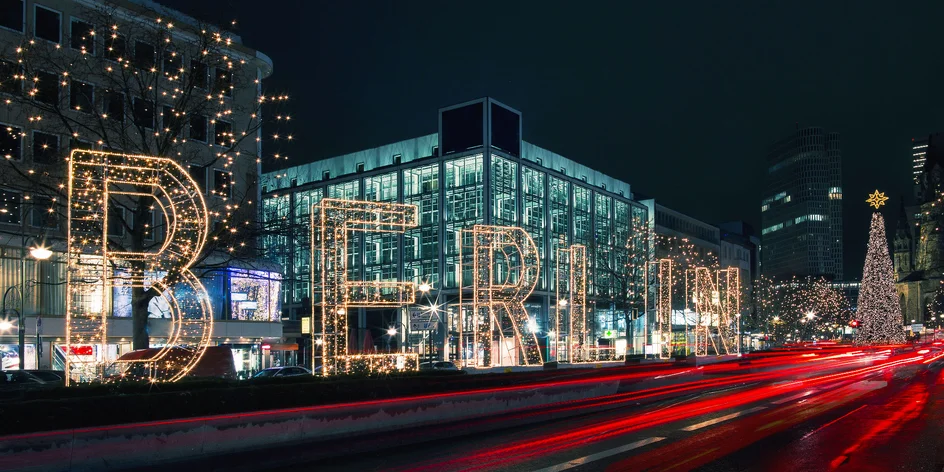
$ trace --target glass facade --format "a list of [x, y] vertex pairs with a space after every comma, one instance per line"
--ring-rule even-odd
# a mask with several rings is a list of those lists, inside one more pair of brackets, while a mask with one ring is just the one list
[[352, 233], [349, 241], [350, 277], [377, 281], [398, 280], [430, 283], [434, 291], [429, 295], [444, 306], [457, 302], [459, 291], [471, 287], [471, 275], [468, 249], [472, 244], [469, 229], [478, 224], [522, 227], [536, 243], [542, 264], [540, 281], [526, 304], [537, 330], [544, 333], [551, 329], [555, 294], [556, 250], [576, 243], [587, 246], [590, 308], [599, 313], [589, 316], [593, 329], [616, 329], [625, 333], [625, 323], [621, 314], [631, 293], [641, 293], [642, 277], [618, 277], [619, 270], [631, 263], [630, 240], [640, 234], [633, 228], [643, 228], [648, 217], [646, 208], [623, 195], [568, 175], [567, 169], [553, 170], [533, 160], [477, 149], [441, 157], [411, 158], [407, 163], [392, 158], [388, 164], [347, 173], [293, 187], [274, 190], [263, 195], [264, 218], [289, 218], [296, 231], [289, 237], [268, 237], [264, 243], [273, 261], [285, 268], [281, 297], [287, 314], [298, 319], [293, 308], [301, 306], [309, 293], [311, 255], [309, 247], [309, 210], [323, 197], [409, 203], [418, 206], [418, 226], [400, 234], [372, 233]]

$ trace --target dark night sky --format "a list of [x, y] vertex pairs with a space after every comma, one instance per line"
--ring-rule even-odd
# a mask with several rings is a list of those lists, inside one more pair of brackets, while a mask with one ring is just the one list
[[330, 1], [288, 2], [163, 0], [166, 4], [198, 17], [225, 24], [234, 19], [245, 43], [271, 56], [276, 69], [266, 88], [291, 94], [296, 136], [303, 138], [292, 148], [292, 162], [298, 164], [437, 131], [437, 108], [488, 95], [522, 111], [524, 139], [611, 174], [670, 207], [712, 223], [743, 218], [760, 231], [760, 204], [767, 146], [796, 126], [817, 126], [842, 133], [846, 278], [860, 276], [869, 224], [866, 194], [877, 187], [893, 198], [885, 213], [892, 229], [901, 195], [911, 198], [909, 139], [944, 129], [944, 57], [939, 25], [944, 13], [944, 2], [788, 2], [699, 2], [447, 1]]

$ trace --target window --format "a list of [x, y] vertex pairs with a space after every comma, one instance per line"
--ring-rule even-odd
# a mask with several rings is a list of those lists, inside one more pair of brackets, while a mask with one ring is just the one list
[[166, 106], [162, 106], [162, 127], [174, 136], [176, 136], [180, 134], [183, 124], [182, 116], [175, 111], [172, 107]]
[[133, 120], [135, 125], [151, 129], [155, 128], [155, 111], [153, 102], [142, 98], [135, 98], [133, 104]]
[[72, 49], [79, 50], [94, 55], [95, 51], [94, 28], [91, 24], [76, 19], [72, 19], [71, 24], [71, 38], [70, 42]]
[[202, 142], [207, 142], [208, 126], [206, 117], [201, 115], [191, 115], [190, 120], [190, 138]]
[[439, 151], [439, 147], [440, 146], [436, 145], [432, 147], [431, 154], [433, 156], [438, 156]]
[[213, 86], [213, 95], [222, 94], [227, 97], [232, 96], [233, 80], [232, 72], [224, 69], [216, 69], [216, 74]]
[[94, 86], [90, 84], [84, 83], [73, 79], [70, 83], [70, 108], [76, 110], [87, 113], [91, 113], [93, 109], [94, 97]]
[[69, 148], [70, 152], [74, 150], [94, 150], [94, 145], [92, 142], [84, 141], [73, 138], [70, 139]]
[[11, 29], [22, 33], [24, 24], [24, 0], [0, 0], [0, 27]]
[[182, 54], [169, 50], [164, 52], [163, 67], [163, 72], [165, 76], [172, 77], [177, 77], [182, 74]]
[[34, 83], [34, 88], [32, 92], [33, 99], [39, 102], [55, 106], [58, 102], [59, 88], [59, 83], [57, 75], [53, 73], [43, 72], [38, 72], [35, 77], [37, 79]]
[[221, 146], [229, 146], [232, 142], [233, 135], [232, 130], [232, 124], [221, 120], [216, 120], [215, 125], [215, 135], [214, 144]]
[[155, 56], [156, 52], [154, 46], [148, 43], [140, 41], [135, 41], [134, 52], [134, 63], [135, 67], [145, 70], [152, 70], [155, 66]]
[[0, 93], [13, 94], [21, 93], [22, 85], [15, 76], [19, 75], [22, 69], [18, 64], [12, 62], [0, 60]]
[[52, 134], [36, 131], [34, 131], [32, 140], [33, 156], [33, 162], [41, 164], [51, 164], [56, 162], [60, 159], [59, 146], [59, 136]]
[[325, 180], [329, 180], [330, 178], [330, 171], [323, 171], [322, 175], [322, 179]]
[[120, 121], [124, 121], [125, 111], [124, 96], [122, 93], [106, 90], [103, 99], [103, 112], [108, 119], [116, 119]]
[[108, 209], [107, 220], [107, 230], [108, 236], [122, 237], [125, 233], [125, 222], [124, 215], [125, 213], [124, 208], [118, 208], [113, 206]]
[[206, 177], [207, 171], [205, 167], [192, 165], [189, 168], [189, 173], [203, 193], [205, 193], [206, 185]]
[[0, 156], [6, 159], [19, 160], [22, 158], [22, 130], [19, 128], [11, 126], [5, 126], [0, 131]]
[[36, 4], [34, 15], [34, 37], [44, 39], [56, 43], [60, 43], [61, 27], [61, 14], [55, 11]]
[[221, 170], [214, 170], [215, 194], [223, 198], [232, 198], [232, 172]]
[[204, 90], [208, 89], [208, 67], [206, 64], [193, 60], [191, 62], [191, 79], [194, 87], [204, 89]]
[[53, 201], [50, 197], [33, 196], [30, 201], [31, 202], [30, 225], [39, 228], [58, 228], [58, 220], [55, 206]]
[[363, 173], [365, 169], [365, 164], [361, 162], [356, 164], [356, 172], [359, 173]]
[[398, 165], [401, 164], [402, 159], [402, 155], [400, 154], [395, 154], [392, 159], [394, 165]]
[[124, 36], [116, 33], [113, 33], [109, 38], [105, 40], [105, 46], [106, 50], [104, 56], [107, 59], [117, 61], [124, 58], [126, 51], [126, 40]]
[[142, 228], [144, 232], [144, 237], [146, 240], [153, 241], [157, 232], [155, 221], [155, 212], [152, 210], [147, 210], [144, 215], [143, 220], [144, 224]]
[[20, 224], [21, 220], [21, 209], [20, 194], [15, 192], [0, 189], [0, 223], [13, 224]]

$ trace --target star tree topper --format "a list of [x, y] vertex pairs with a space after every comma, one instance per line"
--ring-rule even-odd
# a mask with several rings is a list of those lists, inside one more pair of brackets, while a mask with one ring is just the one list
[[872, 195], [871, 193], [869, 197], [866, 201], [870, 206], [874, 206], [878, 210], [888, 199], [885, 194], [876, 190]]

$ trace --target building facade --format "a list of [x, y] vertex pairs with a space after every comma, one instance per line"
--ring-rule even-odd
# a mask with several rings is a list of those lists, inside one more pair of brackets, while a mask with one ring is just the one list
[[772, 145], [767, 157], [767, 173], [761, 209], [762, 266], [764, 275], [777, 279], [785, 279], [795, 276], [822, 276], [840, 281], [843, 276], [841, 159], [839, 134], [827, 132], [820, 128], [798, 128], [792, 134]]
[[[189, 173], [200, 190], [209, 213], [212, 237], [218, 237], [228, 215], [255, 220], [258, 212], [261, 132], [242, 111], [257, 108], [260, 81], [272, 73], [272, 61], [263, 54], [243, 45], [239, 36], [220, 36], [219, 46], [212, 46], [238, 65], [208, 62], [199, 36], [208, 26], [187, 15], [146, 0], [118, 0], [105, 3], [88, 0], [4, 1], [0, 22], [0, 155], [4, 155], [0, 170], [0, 289], [4, 289], [3, 308], [13, 329], [0, 333], [4, 369], [17, 368], [21, 357], [27, 368], [62, 368], [66, 309], [66, 214], [67, 158], [75, 150], [170, 156]], [[210, 342], [231, 346], [239, 374], [246, 375], [273, 361], [262, 346], [281, 339], [279, 272], [257, 260], [238, 264], [214, 251], [192, 268], [207, 288], [215, 321]], [[108, 210], [108, 221], [102, 223], [104, 238], [116, 246], [128, 245], [140, 235], [145, 248], [160, 245], [168, 232], [163, 211], [152, 207], [142, 211], [121, 201]], [[107, 353], [89, 345], [89, 355], [106, 362], [131, 350], [132, 328], [131, 288], [115, 288], [95, 309], [109, 312]], [[152, 301], [148, 311], [151, 342], [160, 345], [160, 334], [169, 330], [168, 307]], [[205, 103], [181, 111], [181, 90], [194, 91]], [[46, 260], [33, 259], [28, 249], [42, 244], [50, 246], [54, 254]], [[25, 352], [20, 352], [16, 330], [25, 326]], [[234, 139], [236, 129], [250, 129], [248, 139]], [[53, 67], [60, 56], [70, 68]], [[60, 55], [42, 63], [45, 53]], [[18, 47], [38, 48], [19, 54]], [[139, 84], [123, 77], [139, 77]]]
[[939, 327], [944, 307], [944, 243], [940, 230], [944, 221], [944, 214], [940, 200], [944, 186], [944, 133], [934, 133], [923, 139], [913, 139], [911, 149], [911, 161], [914, 171], [916, 206], [907, 206], [901, 203], [893, 241], [893, 261], [898, 281], [897, 286], [905, 325], [919, 324], [928, 327]]
[[[312, 206], [325, 197], [415, 204], [419, 210], [419, 225], [402, 234], [354, 233], [349, 237], [351, 278], [376, 281], [411, 281], [433, 287], [417, 301], [441, 307], [449, 313], [430, 329], [418, 329], [413, 314], [400, 310], [362, 310], [349, 314], [351, 349], [356, 351], [421, 346], [422, 353], [443, 358], [457, 357], [456, 322], [452, 305], [458, 301], [460, 292], [471, 288], [471, 266], [460, 258], [460, 250], [471, 241], [466, 232], [478, 224], [522, 227], [537, 245], [541, 263], [540, 280], [525, 304], [531, 316], [531, 328], [542, 338], [552, 331], [556, 284], [556, 251], [576, 244], [587, 246], [589, 279], [588, 300], [592, 309], [588, 319], [596, 337], [609, 330], [615, 338], [626, 333], [624, 316], [626, 284], [621, 269], [634, 257], [644, 258], [646, 254], [630, 254], [627, 241], [634, 236], [633, 223], [648, 220], [646, 207], [634, 201], [630, 185], [521, 139], [521, 113], [494, 100], [486, 98], [439, 110], [439, 132], [383, 146], [268, 173], [263, 176], [263, 219], [288, 221], [298, 229], [292, 236], [268, 238], [265, 243], [285, 271], [282, 298], [287, 338], [301, 339], [302, 318], [310, 316], [318, 301], [309, 286], [313, 275], [308, 223]], [[384, 336], [385, 331], [405, 327], [392, 341]]]

